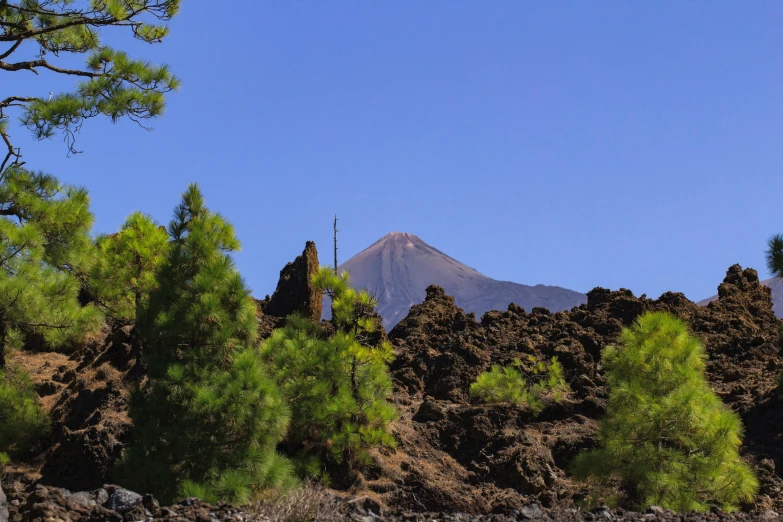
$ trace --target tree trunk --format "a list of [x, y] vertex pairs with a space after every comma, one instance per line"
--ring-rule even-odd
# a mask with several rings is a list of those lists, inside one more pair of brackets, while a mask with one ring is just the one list
[[357, 360], [354, 356], [352, 360], [351, 377], [352, 395], [358, 406], [359, 404], [359, 386], [357, 380]]
[[134, 320], [134, 324], [138, 322], [141, 310], [142, 302], [142, 295], [140, 290], [136, 290], [134, 294], [135, 316]]
[[337, 224], [337, 217], [335, 214], [334, 223], [334, 271], [335, 275], [339, 275], [338, 272], [338, 257], [337, 253], [338, 249], [337, 244], [337, 231], [338, 233]]
[[7, 329], [2, 315], [0, 315], [0, 370], [4, 370], [6, 366], [5, 353], [5, 345], [7, 333]]

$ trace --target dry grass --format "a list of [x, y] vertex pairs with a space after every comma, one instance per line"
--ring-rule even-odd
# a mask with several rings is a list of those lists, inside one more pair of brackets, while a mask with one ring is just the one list
[[[9, 357], [9, 365], [18, 367], [27, 373], [35, 386], [44, 381], [50, 381], [55, 374], [63, 367], [67, 370], [71, 370], [77, 367], [78, 363], [72, 360], [66, 355], [60, 353], [50, 352], [28, 352], [20, 350], [14, 350]], [[60, 396], [59, 392], [54, 394], [38, 399], [45, 411], [50, 412], [53, 408]]]
[[323, 488], [313, 485], [309, 485], [289, 491], [268, 490], [260, 494], [260, 496], [254, 503], [247, 507], [248, 511], [256, 520], [274, 522], [335, 522], [347, 520], [347, 512], [344, 502], [340, 501], [335, 495], [328, 492]]

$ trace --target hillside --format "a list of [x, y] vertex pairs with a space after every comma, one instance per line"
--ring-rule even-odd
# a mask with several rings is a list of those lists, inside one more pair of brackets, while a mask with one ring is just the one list
[[[345, 484], [326, 494], [347, 509], [362, 511], [328, 520], [466, 520], [502, 522], [523, 519], [548, 520], [773, 520], [783, 509], [780, 438], [783, 431], [783, 403], [777, 391], [782, 362], [777, 321], [772, 311], [769, 288], [760, 285], [755, 270], [730, 266], [715, 302], [701, 308], [678, 293], [666, 292], [655, 300], [635, 296], [631, 291], [596, 288], [587, 293], [587, 302], [564, 313], [550, 313], [540, 307], [528, 313], [516, 305], [486, 314], [480, 323], [464, 312], [440, 286], [427, 286], [423, 303], [415, 305], [388, 335], [397, 356], [390, 367], [397, 418], [391, 425], [396, 447], [372, 448], [367, 464]], [[607, 387], [600, 360], [602, 348], [616, 342], [619, 332], [648, 310], [666, 310], [686, 320], [708, 352], [706, 377], [722, 401], [741, 416], [746, 429], [742, 449], [743, 458], [753, 467], [761, 486], [757, 496], [735, 516], [723, 513], [679, 515], [661, 510], [644, 514], [628, 512], [630, 491], [620, 483], [608, 491], [621, 506], [610, 511], [599, 502], [605, 491], [575, 479], [568, 469], [575, 456], [595, 446], [598, 422], [605, 414]], [[26, 369], [53, 422], [51, 431], [26, 459], [7, 471], [2, 485], [8, 498], [9, 518], [13, 522], [57, 520], [291, 520], [254, 515], [224, 504], [212, 506], [191, 498], [164, 509], [152, 498], [109, 485], [117, 476], [113, 470], [133, 434], [129, 400], [139, 381], [146, 380], [144, 365], [137, 365], [131, 328], [107, 327], [67, 355], [43, 348], [14, 351], [11, 364]], [[538, 416], [524, 406], [509, 404], [481, 405], [469, 397], [470, 384], [494, 363], [505, 364], [532, 356], [537, 359], [559, 357], [571, 391], [563, 402], [548, 401]], [[302, 255], [283, 269], [277, 295], [258, 304], [259, 335], [263, 340], [293, 312], [317, 312], [312, 285], [304, 274], [319, 264], [314, 243], [308, 243]], [[3, 499], [0, 491], [0, 521], [3, 517]]]
[[[491, 310], [505, 310], [511, 302], [529, 311], [535, 307], [544, 307], [553, 312], [567, 310], [586, 302], [586, 295], [556, 286], [537, 285], [533, 286], [492, 279], [450, 257], [413, 234], [394, 232], [385, 236], [341, 265], [339, 270], [348, 270], [354, 287], [365, 289], [377, 296], [379, 300], [378, 311], [383, 318], [385, 327], [389, 329], [403, 319], [413, 305], [423, 302], [426, 295], [425, 289], [430, 285], [438, 285], [455, 298], [456, 304], [467, 312], [473, 312], [478, 317]], [[324, 305], [324, 310], [328, 315], [329, 307]]]

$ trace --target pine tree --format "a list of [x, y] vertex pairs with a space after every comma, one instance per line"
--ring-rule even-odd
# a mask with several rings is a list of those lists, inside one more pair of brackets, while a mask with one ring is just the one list
[[100, 316], [94, 306], [81, 307], [77, 299], [81, 284], [74, 275], [86, 272], [91, 261], [92, 245], [88, 234], [92, 221], [87, 194], [84, 190], [62, 184], [52, 176], [30, 172], [18, 167], [10, 167], [0, 177], [0, 243], [2, 250], [0, 261], [0, 369], [5, 366], [5, 348], [9, 345], [20, 345], [25, 334], [35, 333], [42, 336], [52, 346], [63, 344], [99, 326]]
[[470, 388], [471, 395], [487, 403], [500, 403], [507, 402], [528, 407], [535, 413], [539, 413], [543, 408], [545, 398], [550, 398], [556, 402], [560, 402], [570, 390], [564, 378], [563, 368], [555, 356], [549, 361], [542, 361], [531, 355], [528, 359], [527, 367], [518, 359], [510, 366], [502, 367], [498, 365], [493, 365], [490, 371], [480, 374]]
[[379, 445], [394, 445], [394, 439], [389, 432], [389, 424], [396, 415], [390, 402], [391, 386], [388, 364], [394, 356], [390, 343], [376, 339], [377, 318], [374, 314], [374, 300], [365, 292], [357, 292], [350, 287], [347, 273], [337, 276], [330, 267], [323, 267], [315, 277], [314, 284], [332, 298], [335, 332], [331, 335], [324, 334], [320, 326], [300, 317], [290, 317], [285, 327], [277, 330], [263, 345], [263, 355], [271, 366], [284, 395], [291, 405], [292, 417], [288, 438], [289, 447], [299, 452], [304, 474], [324, 477], [324, 469], [336, 464], [354, 466], [366, 459], [368, 448]]
[[152, 291], [157, 287], [156, 272], [165, 259], [168, 249], [168, 236], [165, 229], [161, 227], [149, 216], [137, 212], [130, 215], [117, 234], [99, 236], [96, 242], [98, 249], [97, 259], [92, 271], [92, 286], [100, 304], [111, 318], [127, 324], [134, 323], [137, 316], [141, 314], [143, 307]]
[[25, 372], [19, 368], [9, 368], [0, 372], [0, 428], [0, 466], [8, 461], [8, 453], [13, 454], [23, 452], [28, 449], [33, 442], [49, 431], [50, 427], [50, 420], [39, 404], [38, 397], [34, 386]]
[[[39, 139], [49, 138], [57, 132], [63, 132], [70, 153], [76, 153], [74, 139], [85, 120], [102, 115], [110, 118], [114, 122], [125, 116], [137, 123], [161, 115], [165, 106], [165, 94], [178, 87], [179, 82], [165, 66], [154, 65], [142, 60], [131, 59], [125, 52], [103, 45], [100, 39], [102, 28], [126, 27], [136, 40], [148, 43], [158, 43], [170, 33], [165, 25], [179, 10], [180, 0], [93, 0], [86, 2], [39, 0], [2, 0], [0, 4], [0, 44], [8, 45], [0, 51], [0, 71], [39, 74], [40, 71], [81, 80], [74, 92], [52, 93], [45, 99], [20, 92], [0, 100], [0, 134], [7, 151], [0, 163], [0, 175], [10, 165], [21, 166], [21, 151], [13, 146], [8, 126], [8, 111], [18, 110], [22, 122]], [[87, 54], [85, 67], [72, 68], [73, 56]]]
[[768, 239], [768, 247], [765, 253], [766, 261], [768, 269], [773, 276], [778, 277], [783, 277], [783, 234], [777, 234]]
[[144, 349], [143, 355], [151, 382], [150, 388], [134, 398], [131, 413], [134, 423], [134, 443], [126, 455], [123, 472], [130, 483], [171, 502], [177, 495], [197, 495], [207, 500], [247, 501], [255, 488], [288, 483], [292, 480], [291, 465], [274, 450], [286, 431], [290, 414], [274, 381], [268, 377], [259, 353], [253, 346], [257, 333], [256, 307], [229, 254], [240, 248], [233, 227], [221, 216], [207, 209], [197, 185], [190, 185], [168, 229], [171, 241], [167, 259], [157, 272], [158, 289], [153, 293], [138, 322]]
[[[91, 256], [87, 234], [92, 223], [86, 191], [59, 183], [56, 178], [26, 170], [19, 147], [14, 147], [9, 126], [10, 116], [16, 114], [37, 139], [49, 138], [58, 132], [63, 133], [70, 153], [76, 153], [73, 140], [86, 119], [104, 115], [116, 121], [125, 116], [138, 123], [162, 114], [165, 104], [165, 94], [178, 87], [179, 82], [166, 67], [132, 59], [126, 53], [100, 44], [100, 30], [106, 27], [127, 27], [136, 39], [149, 43], [159, 42], [169, 33], [164, 24], [178, 12], [179, 0], [109, 0], [85, 2], [38, 0], [1, 0], [0, 5], [0, 71], [57, 75], [81, 80], [72, 92], [51, 93], [47, 99], [19, 91], [0, 100], [0, 136], [4, 152], [0, 154], [0, 215], [5, 218], [0, 226], [0, 247], [2, 251], [0, 282], [0, 369], [5, 363], [4, 349], [8, 342], [19, 345], [22, 332], [41, 334], [51, 344], [60, 344], [94, 327], [99, 318], [94, 307], [79, 308], [75, 298], [82, 284]], [[86, 65], [81, 68], [72, 68], [68, 56], [86, 53]]]
[[698, 339], [693, 336], [682, 321], [665, 312], [648, 312], [639, 317], [633, 326], [622, 331], [619, 347], [606, 347], [602, 357], [609, 389], [607, 414], [601, 423], [598, 437], [601, 447], [577, 458], [574, 470], [581, 476], [592, 475], [601, 478], [618, 477], [635, 492], [636, 500], [642, 506], [656, 505], [680, 511], [706, 510], [714, 503], [726, 510], [736, 509], [738, 503], [751, 501], [757, 489], [757, 482], [750, 468], [740, 460], [739, 451], [743, 429], [739, 416], [725, 406], [710, 388], [704, 373], [706, 354]]

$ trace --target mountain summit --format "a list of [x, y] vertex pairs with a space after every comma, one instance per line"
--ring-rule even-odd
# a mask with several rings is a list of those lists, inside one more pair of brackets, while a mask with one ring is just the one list
[[541, 285], [530, 286], [509, 282], [494, 280], [463, 264], [426, 243], [414, 234], [394, 232], [387, 235], [339, 266], [340, 271], [346, 270], [350, 273], [352, 285], [358, 289], [366, 289], [379, 298], [378, 310], [387, 329], [392, 327], [406, 316], [411, 306], [424, 300], [426, 287], [433, 284], [443, 287], [446, 292], [454, 297], [457, 305], [479, 317], [488, 310], [504, 310], [513, 302], [529, 311], [534, 307], [546, 307], [552, 312], [566, 310], [587, 302], [584, 294], [558, 287]]

